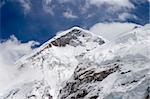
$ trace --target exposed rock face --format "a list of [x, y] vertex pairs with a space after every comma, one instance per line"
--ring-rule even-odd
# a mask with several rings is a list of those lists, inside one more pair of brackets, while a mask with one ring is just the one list
[[[102, 81], [104, 79], [109, 75], [115, 72], [119, 71], [119, 64], [114, 64], [109, 68], [96, 68], [96, 66], [93, 66], [94, 64], [91, 66], [83, 66], [83, 64], [80, 64], [75, 70], [73, 78], [72, 78], [73, 80], [67, 82], [65, 86], [61, 91], [60, 89], [59, 99], [82, 99], [86, 97], [86, 95], [87, 95], [91, 92], [95, 90], [96, 90], [97, 92], [101, 90], [99, 89], [95, 89], [93, 88], [97, 86], [92, 86], [92, 85]], [[87, 98], [91, 99], [95, 99], [99, 96], [96, 92], [95, 94], [90, 96], [90, 97]], [[84, 67], [89, 67], [87, 68], [82, 68]]]
[[55, 46], [63, 47], [67, 45], [67, 44], [75, 47], [80, 45], [84, 46], [85, 44], [85, 42], [92, 42], [90, 41], [95, 42], [96, 42], [100, 45], [104, 43], [105, 43], [105, 41], [98, 37], [93, 38], [92, 34], [84, 32], [82, 30], [76, 29], [74, 29], [72, 30], [66, 34], [61, 36], [62, 37], [57, 38], [54, 40], [52, 40], [50, 45], [48, 46], [51, 47], [51, 44]]
[[149, 90], [150, 86], [150, 78], [148, 72], [150, 71], [150, 67], [149, 69], [145, 68], [146, 69], [142, 68], [137, 72], [136, 72], [129, 67], [129, 69], [125, 70], [126, 66], [125, 65], [129, 64], [131, 65], [130, 61], [128, 61], [129, 63], [124, 63], [122, 58], [122, 61], [120, 62], [116, 62], [102, 66], [97, 67], [97, 66], [93, 64], [90, 66], [85, 66], [85, 64], [78, 65], [72, 77], [69, 81], [68, 80], [62, 89], [61, 89], [59, 94], [58, 99], [149, 99], [149, 94], [150, 94]]

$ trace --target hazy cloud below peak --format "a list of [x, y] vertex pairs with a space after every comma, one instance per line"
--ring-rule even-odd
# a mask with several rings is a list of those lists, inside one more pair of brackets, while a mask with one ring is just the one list
[[114, 22], [110, 23], [98, 23], [94, 25], [90, 28], [90, 31], [107, 39], [110, 40], [114, 39], [117, 35], [130, 31], [136, 26], [140, 26], [140, 25], [132, 23], [126, 23], [128, 22], [124, 23], [117, 22]]
[[7, 41], [0, 43], [0, 49], [4, 49], [0, 52], [1, 56], [3, 53], [3, 57], [8, 58], [12, 58], [12, 60], [10, 59], [11, 60], [7, 60], [12, 63], [13, 62], [17, 60], [22, 56], [26, 54], [27, 54], [32, 51], [32, 47], [40, 43], [34, 41], [30, 41], [26, 43], [21, 43], [15, 36], [11, 36], [10, 39], [7, 40]]
[[30, 41], [26, 43], [21, 43], [15, 36], [11, 36], [10, 39], [6, 40], [8, 41], [2, 42], [0, 44], [0, 50], [1, 48], [0, 55], [0, 81], [4, 80], [2, 81], [4, 82], [0, 82], [0, 89], [1, 87], [0, 91], [4, 89], [3, 88], [5, 89], [6, 86], [4, 85], [12, 85], [10, 84], [13, 79], [14, 79], [15, 75], [15, 69], [16, 69], [15, 65], [14, 65], [16, 61], [24, 55], [31, 53], [33, 49], [31, 48], [35, 45], [39, 44], [39, 43], [34, 41]]

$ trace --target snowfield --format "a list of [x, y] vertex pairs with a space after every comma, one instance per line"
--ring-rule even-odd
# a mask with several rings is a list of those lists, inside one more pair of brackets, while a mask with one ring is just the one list
[[11, 87], [5, 89], [0, 95], [0, 99], [150, 99], [150, 25], [146, 25], [133, 29], [132, 31], [116, 36], [113, 40], [109, 41], [86, 30], [76, 27], [74, 27], [61, 33], [60, 33], [37, 49], [31, 54], [23, 57], [16, 62], [15, 82], [11, 82], [13, 83]]

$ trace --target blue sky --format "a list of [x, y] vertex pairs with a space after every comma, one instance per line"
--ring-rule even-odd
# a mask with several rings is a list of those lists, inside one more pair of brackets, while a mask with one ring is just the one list
[[78, 26], [82, 28], [88, 29], [97, 23], [114, 22], [130, 22], [142, 25], [149, 23], [149, 0], [1, 0], [0, 5], [1, 22], [0, 27], [0, 41], [6, 40], [10, 38], [13, 35], [22, 42], [26, 42], [32, 40], [39, 42], [40, 42], [41, 45], [43, 43], [54, 36], [58, 31], [65, 30], [74, 26]]

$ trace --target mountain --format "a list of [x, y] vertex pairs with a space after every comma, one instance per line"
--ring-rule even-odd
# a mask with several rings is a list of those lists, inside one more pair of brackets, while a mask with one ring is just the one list
[[150, 25], [145, 25], [147, 26], [138, 27], [129, 32], [119, 35], [112, 40], [108, 41], [101, 37], [97, 36], [90, 32], [77, 27], [74, 27], [70, 29], [60, 33], [37, 49], [31, 54], [20, 59], [16, 64], [16, 77], [17, 83], [10, 88], [6, 90], [0, 99], [63, 99], [150, 99]]
[[16, 66], [16, 77], [17, 83], [15, 83], [11, 89], [6, 90], [6, 94], [2, 97], [5, 99], [24, 99], [29, 98], [44, 99], [48, 99], [45, 97], [52, 97], [56, 99], [60, 89], [61, 89], [63, 83], [65, 83], [72, 75], [76, 67], [80, 62], [79, 60], [88, 52], [107, 42], [108, 41], [101, 37], [99, 37], [88, 31], [77, 27], [74, 27], [70, 29], [60, 33], [55, 36], [55, 37], [48, 41], [29, 55], [24, 57], [17, 61]]

